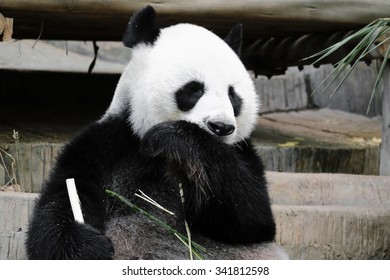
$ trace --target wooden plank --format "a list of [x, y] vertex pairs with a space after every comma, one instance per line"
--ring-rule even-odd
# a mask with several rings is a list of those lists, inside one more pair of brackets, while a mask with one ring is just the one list
[[319, 260], [344, 260], [353, 259], [357, 260], [370, 259], [390, 259], [390, 244], [388, 240], [388, 235], [390, 224], [390, 213], [389, 208], [375, 208], [332, 206], [273, 205], [273, 210], [277, 227], [275, 241], [280, 244], [286, 249], [289, 255], [290, 259]]
[[386, 66], [383, 78], [384, 85], [383, 89], [382, 104], [382, 114], [383, 118], [382, 123], [382, 140], [381, 145], [380, 168], [380, 175], [386, 176], [390, 176], [390, 64], [386, 65]]
[[18, 154], [16, 145], [9, 145], [9, 150], [10, 154], [14, 155], [19, 162], [20, 169], [17, 173], [18, 177], [18, 181], [21, 186], [23, 191], [28, 192], [38, 192], [41, 190], [44, 179], [47, 179], [56, 160], [56, 158], [63, 146], [63, 144], [55, 143], [21, 143], [19, 146], [19, 157]]
[[9, 259], [25, 259], [26, 255], [24, 243], [26, 237], [27, 225], [37, 194], [20, 193], [12, 192], [0, 192], [0, 208], [3, 212], [0, 216], [0, 260]]
[[[367, 107], [378, 71], [378, 70], [374, 62], [371, 66], [367, 66], [364, 62], [359, 62], [348, 78], [344, 80], [342, 84], [335, 94], [331, 97], [333, 90], [341, 81], [342, 75], [335, 80], [331, 87], [326, 90], [323, 86], [315, 93], [311, 95], [311, 100], [316, 107], [326, 107], [358, 114], [366, 115]], [[331, 65], [324, 65], [318, 69], [311, 67], [307, 67], [304, 71], [308, 78], [308, 92], [311, 93], [326, 79], [335, 68]], [[378, 91], [373, 101], [372, 102], [368, 116], [371, 117], [382, 115], [382, 94]]]
[[308, 1], [304, 0], [271, 0], [267, 1], [259, 0], [244, 0], [240, 1], [232, 0], [216, 0], [212, 1], [194, 0], [190, 3], [179, 0], [162, 0], [153, 4], [148, 1], [139, 1], [131, 0], [127, 1], [117, 0], [106, 1], [98, 0], [84, 0], [80, 1], [68, 0], [43, 0], [35, 1], [13, 0], [2, 0], [0, 4], [0, 12], [6, 17], [14, 18], [14, 38], [37, 38], [41, 32], [41, 38], [61, 39], [106, 40], [120, 40], [124, 28], [131, 14], [136, 10], [150, 3], [157, 9], [159, 24], [163, 26], [178, 22], [189, 22], [203, 25], [219, 33], [225, 33], [231, 25], [241, 21], [244, 25], [247, 39], [262, 34], [275, 34], [319, 32], [329, 32], [350, 29], [366, 24], [377, 18], [388, 16], [390, 11], [390, 2], [386, 0], [351, 0], [345, 1], [331, 0], [327, 1], [319, 0]]
[[259, 77], [254, 80], [256, 90], [261, 96], [261, 107], [260, 112], [263, 113], [279, 111], [287, 111], [303, 109], [307, 108], [308, 104], [308, 96], [305, 83], [303, 71], [289, 75], [283, 76], [276, 76], [271, 79], [268, 79], [264, 77]]
[[273, 204], [284, 205], [332, 205], [358, 207], [386, 208], [390, 211], [390, 177], [386, 176], [372, 176], [344, 174], [312, 173], [294, 173], [272, 172], [266, 172], [266, 177], [270, 187], [269, 190], [271, 199]]

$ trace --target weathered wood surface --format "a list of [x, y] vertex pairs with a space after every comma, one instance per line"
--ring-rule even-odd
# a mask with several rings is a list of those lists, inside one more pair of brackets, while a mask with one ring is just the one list
[[[40, 192], [44, 180], [47, 179], [59, 153], [63, 146], [63, 144], [47, 143], [23, 143], [18, 146], [16, 145], [9, 145], [7, 151], [13, 156], [17, 163], [16, 170], [17, 181], [23, 192]], [[0, 187], [7, 183], [10, 179], [7, 174], [2, 178], [0, 172]], [[6, 169], [11, 170], [12, 160], [6, 157]]]
[[384, 83], [383, 88], [382, 114], [383, 118], [382, 123], [382, 141], [381, 145], [380, 168], [380, 175], [385, 175], [390, 176], [390, 64], [388, 64], [385, 69], [383, 79]]
[[339, 174], [305, 174], [268, 172], [267, 177], [270, 187], [270, 195], [274, 205], [273, 209], [277, 225], [277, 234], [276, 241], [286, 249], [292, 259], [390, 259], [390, 176], [370, 176]]
[[[360, 62], [355, 68], [333, 96], [331, 96], [333, 90], [341, 81], [342, 77], [338, 77], [329, 88], [319, 87], [322, 82], [327, 78], [334, 69], [333, 65], [324, 65], [318, 69], [311, 67], [307, 67], [304, 71], [307, 83], [307, 90], [310, 95], [310, 99], [313, 105], [321, 108], [326, 107], [364, 115], [366, 116], [367, 108], [378, 72], [378, 68], [375, 61], [369, 67], [365, 62]], [[368, 116], [378, 116], [382, 114], [382, 93], [379, 89], [373, 100], [369, 111]], [[317, 89], [318, 89], [314, 94], [310, 94]]]
[[318, 172], [364, 174], [379, 174], [379, 150], [381, 130], [379, 121], [358, 115], [330, 109], [322, 109], [296, 112], [286, 112], [267, 114], [262, 116], [252, 138], [258, 152], [261, 156], [267, 170], [290, 172]]
[[0, 260], [9, 259], [26, 259], [26, 254], [25, 247], [24, 245], [28, 223], [34, 203], [37, 194], [10, 192], [0, 192], [0, 207], [1, 211], [0, 220]]
[[301, 71], [296, 73], [293, 73], [287, 76], [275, 76], [270, 79], [260, 76], [253, 80], [257, 91], [261, 99], [261, 108], [260, 112], [263, 113], [281, 111], [301, 110], [308, 107], [308, 95], [304, 75]]
[[220, 0], [208, 1], [194, 0], [190, 3], [179, 0], [152, 2], [154, 1], [88, 0], [77, 1], [69, 0], [46, 0], [34, 1], [12, 0], [1, 0], [0, 5], [0, 12], [6, 17], [14, 18], [14, 38], [37, 38], [41, 33], [41, 38], [60, 39], [105, 40], [120, 40], [125, 26], [131, 14], [136, 10], [148, 4], [154, 5], [159, 15], [158, 22], [163, 26], [185, 21], [203, 25], [219, 33], [225, 34], [230, 26], [241, 21], [246, 27], [246, 39], [250, 40], [262, 34], [284, 34], [318, 32], [330, 32], [351, 29], [364, 25], [380, 17], [387, 17], [390, 12], [390, 2], [386, 0], [333, 1], [313, 0], [309, 1], [295, 0], [250, 1]]
[[[360, 149], [344, 148], [321, 147], [311, 146], [283, 147], [273, 147], [258, 145], [256, 147], [258, 154], [262, 157], [266, 170], [285, 172], [306, 172], [321, 173], [325, 172], [332, 173], [349, 173], [354, 174], [379, 175], [379, 147], [369, 147]], [[297, 139], [290, 139], [285, 142], [287, 145]]]
[[[273, 202], [273, 209], [277, 226], [277, 232], [276, 241], [281, 244], [289, 253], [290, 259], [390, 259], [390, 244], [389, 240], [390, 232], [390, 177], [362, 176], [339, 174], [300, 174], [267, 172], [266, 176], [270, 186], [270, 195]], [[26, 236], [27, 223], [31, 215], [31, 210], [37, 194], [0, 192], [0, 208], [3, 212], [0, 216], [0, 259], [26, 259], [24, 244]]]
[[389, 249], [390, 249], [389, 237], [390, 219], [390, 212], [389, 208], [364, 208], [358, 207], [330, 206], [273, 205], [273, 209], [277, 227], [276, 242], [281, 244], [287, 251], [291, 259], [301, 259], [306, 260], [313, 259], [318, 260], [325, 259], [336, 259], [340, 260], [351, 259], [359, 260], [370, 259], [390, 259]]
[[270, 195], [273, 204], [282, 205], [309, 205], [313, 206], [320, 205], [328, 205], [350, 206], [366, 208], [388, 208], [390, 211], [390, 176], [372, 176], [344, 174], [333, 174], [323, 173], [319, 174], [299, 173], [267, 172], [267, 179], [270, 186]]
[[[15, 41], [0, 43], [0, 69], [24, 71], [39, 71], [62, 72], [87, 73], [94, 56], [92, 42], [59, 42], [54, 42], [30, 40]], [[99, 57], [93, 69], [92, 73], [103, 73], [107, 74], [112, 73], [118, 74], [122, 72], [129, 59], [123, 58], [125, 55], [129, 56], [130, 50], [126, 48], [119, 42], [110, 42], [111, 47], [109, 52], [114, 52], [116, 48], [120, 48], [121, 52], [118, 51], [109, 57], [105, 56], [105, 42], [100, 42]]]
[[[294, 112], [283, 112], [267, 114], [260, 117], [258, 125], [258, 129], [264, 127], [277, 129], [281, 134], [288, 135], [292, 138], [297, 138], [296, 146], [302, 143], [308, 143], [317, 141], [317, 145], [321, 145], [325, 147], [331, 143], [334, 147], [353, 146], [360, 143], [362, 147], [366, 144], [370, 144], [377, 147], [380, 143], [381, 128], [380, 121], [376, 119], [372, 119], [364, 116], [326, 108], [321, 109], [305, 110]], [[255, 136], [260, 136], [255, 131]]]

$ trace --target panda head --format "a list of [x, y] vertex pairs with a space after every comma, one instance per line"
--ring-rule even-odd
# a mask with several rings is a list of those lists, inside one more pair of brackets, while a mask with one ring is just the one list
[[132, 58], [123, 73], [118, 84], [113, 100], [105, 116], [128, 114], [129, 121], [135, 133], [141, 138], [153, 126], [166, 121], [172, 121], [183, 120], [194, 123], [211, 134], [215, 135], [228, 144], [233, 144], [247, 138], [253, 129], [256, 122], [259, 105], [258, 99], [251, 79], [238, 56], [241, 48], [241, 25], [235, 26], [224, 41], [211, 32], [201, 27], [190, 24], [179, 24], [162, 29], [158, 29], [155, 25], [155, 10], [149, 6], [134, 14], [129, 23], [123, 38], [125, 46], [132, 48]]

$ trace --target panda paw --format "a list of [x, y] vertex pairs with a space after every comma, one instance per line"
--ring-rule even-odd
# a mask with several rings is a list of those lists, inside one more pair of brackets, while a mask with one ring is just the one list
[[74, 222], [72, 225], [72, 236], [71, 240], [64, 249], [66, 255], [65, 258], [70, 259], [95, 260], [106, 260], [113, 259], [114, 253], [114, 249], [111, 240], [107, 237], [100, 231], [91, 226], [91, 225]]
[[164, 154], [169, 147], [169, 141], [167, 137], [171, 138], [169, 133], [173, 128], [170, 123], [162, 123], [155, 126], [148, 130], [142, 139], [140, 145], [140, 151], [144, 154], [152, 157], [156, 157]]
[[205, 132], [196, 125], [185, 121], [175, 121], [171, 122], [164, 122], [157, 125], [148, 130], [141, 141], [141, 152], [152, 157], [162, 156], [172, 160], [180, 161], [180, 162], [189, 157], [193, 159], [197, 157], [198, 150], [197, 148], [200, 144], [197, 139], [202, 136]]

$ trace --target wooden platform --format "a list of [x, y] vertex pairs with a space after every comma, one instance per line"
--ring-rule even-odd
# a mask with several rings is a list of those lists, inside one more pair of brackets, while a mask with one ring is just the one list
[[359, 115], [347, 113], [337, 110], [322, 109], [318, 110], [306, 110], [298, 112], [264, 114], [260, 119], [259, 124], [253, 135], [253, 141], [265, 164], [267, 170], [289, 172], [317, 172], [344, 173], [374, 175], [379, 175], [380, 155], [379, 149], [381, 141], [380, 122], [374, 119], [370, 119]]
[[0, 260], [9, 259], [26, 259], [26, 252], [24, 244], [29, 220], [31, 216], [31, 212], [33, 208], [34, 202], [38, 194], [34, 194], [15, 192], [0, 192], [0, 209], [2, 209], [2, 213], [0, 216]]
[[[300, 174], [268, 172], [267, 177], [270, 187], [270, 193], [273, 203], [273, 211], [276, 219], [277, 229], [276, 241], [282, 245], [288, 252], [291, 259], [390, 259], [390, 243], [388, 242], [390, 223], [390, 177], [364, 176], [337, 174]], [[9, 192], [0, 192], [0, 207], [3, 211], [0, 217], [0, 259], [26, 259], [24, 244], [28, 221], [31, 216], [31, 209], [38, 194], [33, 194]]]

